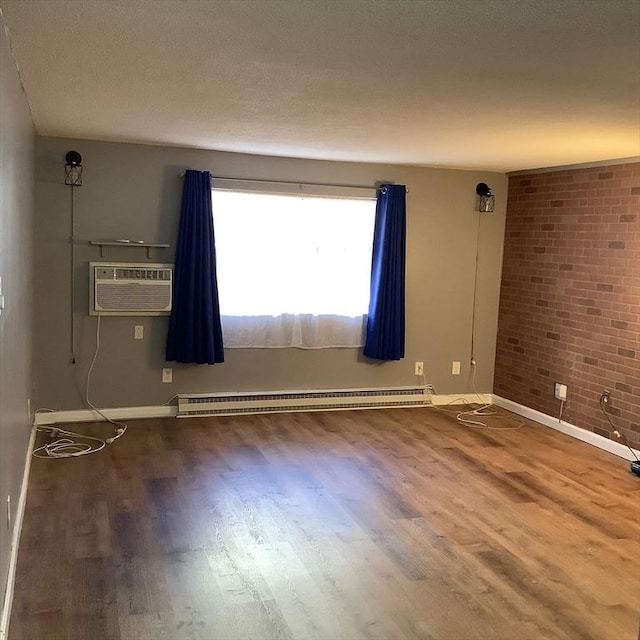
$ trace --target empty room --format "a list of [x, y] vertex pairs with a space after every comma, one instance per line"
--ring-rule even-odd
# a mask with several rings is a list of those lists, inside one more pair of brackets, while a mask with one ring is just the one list
[[640, 640], [640, 3], [631, 0], [0, 0], [0, 640]]

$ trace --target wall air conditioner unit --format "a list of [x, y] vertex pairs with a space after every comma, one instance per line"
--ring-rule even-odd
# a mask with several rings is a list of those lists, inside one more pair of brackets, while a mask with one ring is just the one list
[[89, 262], [90, 293], [89, 298], [89, 315], [128, 316], [146, 316], [167, 315], [171, 312], [173, 264]]

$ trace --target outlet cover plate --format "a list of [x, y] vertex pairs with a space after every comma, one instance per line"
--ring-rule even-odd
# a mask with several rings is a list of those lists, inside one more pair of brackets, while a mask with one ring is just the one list
[[567, 397], [567, 386], [563, 384], [559, 383], [555, 383], [555, 398], [559, 400], [563, 400], [566, 401]]

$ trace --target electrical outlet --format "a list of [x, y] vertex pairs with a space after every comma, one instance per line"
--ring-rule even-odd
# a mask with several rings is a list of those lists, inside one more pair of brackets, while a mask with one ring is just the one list
[[461, 365], [460, 361], [453, 361], [452, 364], [452, 375], [460, 375]]
[[555, 398], [562, 401], [566, 401], [567, 397], [567, 386], [563, 384], [559, 383], [555, 383]]
[[172, 368], [163, 368], [162, 371], [162, 382], [165, 383], [172, 383], [172, 376], [173, 372]]
[[415, 374], [416, 376], [420, 376], [424, 374], [424, 363], [422, 362], [415, 362]]
[[144, 336], [144, 326], [142, 325], [135, 325], [134, 330], [134, 339], [139, 340], [143, 340]]

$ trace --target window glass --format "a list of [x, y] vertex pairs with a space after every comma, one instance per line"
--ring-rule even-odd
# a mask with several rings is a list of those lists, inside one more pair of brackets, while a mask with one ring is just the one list
[[333, 314], [353, 317], [365, 314], [368, 309], [375, 200], [290, 196], [213, 190], [213, 204], [219, 296], [222, 315], [249, 316], [292, 314]]

